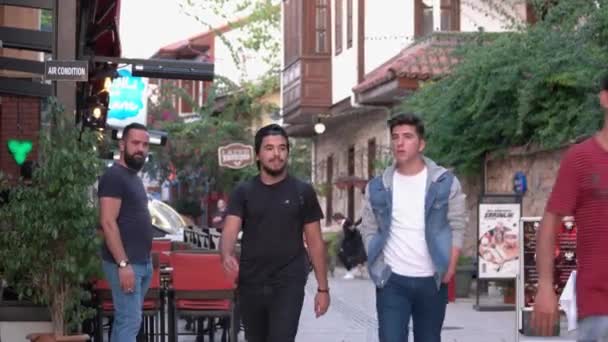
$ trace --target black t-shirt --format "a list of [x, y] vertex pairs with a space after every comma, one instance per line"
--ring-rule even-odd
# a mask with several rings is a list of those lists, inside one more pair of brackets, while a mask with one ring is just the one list
[[239, 285], [271, 285], [288, 281], [300, 281], [305, 282], [307, 274], [307, 260], [303, 242], [303, 225], [309, 223], [317, 221], [323, 218], [323, 214], [312, 186], [290, 176], [276, 184], [268, 185], [262, 183], [259, 176], [239, 184], [230, 197], [228, 209], [228, 215], [239, 216], [242, 220], [242, 231]]
[[[150, 214], [148, 208], [148, 198], [142, 181], [135, 171], [116, 163], [106, 171], [99, 180], [98, 191], [98, 197], [109, 197], [121, 199], [121, 205], [117, 221], [123, 246], [127, 255], [129, 262], [134, 263], [145, 263], [149, 261], [153, 236], [153, 232]], [[104, 260], [111, 262], [116, 262], [105, 243], [102, 248], [102, 256]]]

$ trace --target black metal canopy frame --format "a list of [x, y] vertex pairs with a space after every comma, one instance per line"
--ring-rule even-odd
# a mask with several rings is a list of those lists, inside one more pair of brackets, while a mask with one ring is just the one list
[[[117, 28], [118, 11], [120, 0], [79, 0], [77, 4], [77, 17], [73, 19], [77, 37], [75, 59], [89, 61], [89, 81], [78, 86], [78, 103], [85, 103], [90, 96], [98, 93], [104, 82], [97, 82], [108, 77], [113, 78], [117, 76], [116, 70], [119, 65], [131, 65], [133, 76], [149, 77], [165, 79], [176, 79], [212, 81], [214, 77], [214, 63], [176, 60], [152, 59], [134, 59], [120, 58], [120, 45]], [[32, 77], [0, 77], [0, 93], [20, 96], [48, 97], [56, 92], [54, 85], [43, 80], [45, 62], [0, 56], [0, 70], [15, 71], [29, 73]], [[0, 26], [0, 47], [14, 49], [50, 53], [56, 58], [60, 42], [70, 41], [60, 35], [63, 33], [54, 26], [53, 32]], [[65, 2], [54, 0], [0, 0], [0, 5], [53, 10], [54, 24], [58, 23], [57, 16]]]

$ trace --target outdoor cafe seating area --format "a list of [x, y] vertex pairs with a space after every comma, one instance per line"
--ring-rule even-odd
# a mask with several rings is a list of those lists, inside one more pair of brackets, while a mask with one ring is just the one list
[[[218, 234], [187, 229], [184, 234], [184, 242], [159, 239], [153, 240], [152, 254], [153, 264], [153, 277], [143, 304], [143, 321], [140, 333], [142, 341], [167, 342], [178, 341], [178, 335], [195, 335], [197, 341], [214, 341], [217, 333], [221, 333], [220, 341], [236, 341], [240, 325], [236, 298], [236, 277], [226, 275], [222, 267], [219, 250], [219, 238]], [[112, 327], [113, 305], [109, 284], [104, 280], [98, 280], [95, 285], [94, 292], [97, 313], [95, 320], [93, 337], [95, 342], [109, 341]], [[186, 321], [189, 329], [180, 328], [179, 319]]]

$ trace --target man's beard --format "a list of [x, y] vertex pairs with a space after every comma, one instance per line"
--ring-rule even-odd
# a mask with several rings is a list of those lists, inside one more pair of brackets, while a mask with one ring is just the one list
[[138, 154], [137, 156], [141, 157], [136, 159], [136, 155], [131, 155], [127, 153], [125, 153], [125, 163], [129, 168], [134, 170], [136, 171], [140, 171], [144, 164], [146, 159], [144, 155], [142, 154]]
[[276, 177], [282, 175], [285, 170], [287, 166], [287, 164], [284, 164], [281, 168], [277, 169], [272, 169], [262, 164], [261, 166], [266, 173], [273, 177]]

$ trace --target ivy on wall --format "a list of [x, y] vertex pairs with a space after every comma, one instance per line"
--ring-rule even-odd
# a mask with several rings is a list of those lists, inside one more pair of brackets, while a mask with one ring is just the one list
[[608, 37], [608, 0], [594, 2], [556, 1], [551, 2], [539, 1], [536, 8], [542, 10], [539, 23], [506, 33], [496, 34], [479, 33], [454, 52], [461, 61], [447, 77], [426, 82], [417, 93], [402, 102], [401, 109], [416, 111], [424, 117], [428, 130], [427, 153], [444, 164], [454, 167], [461, 173], [475, 173], [480, 171], [481, 163], [486, 153], [529, 144], [537, 144], [544, 147], [555, 147], [598, 130], [603, 117], [597, 98], [600, 76], [608, 71], [608, 47], [605, 43]]

